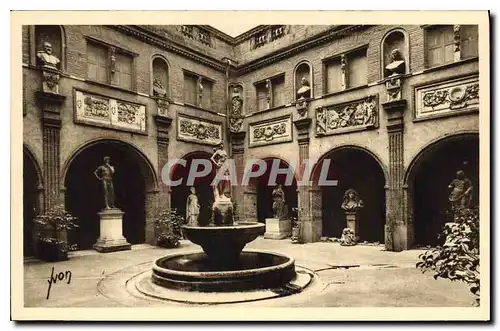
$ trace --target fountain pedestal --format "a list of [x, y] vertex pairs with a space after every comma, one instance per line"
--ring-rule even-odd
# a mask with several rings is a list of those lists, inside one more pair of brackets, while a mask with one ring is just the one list
[[286, 238], [291, 235], [291, 220], [287, 219], [281, 220], [277, 218], [266, 218], [266, 231], [263, 238], [270, 239], [274, 239], [278, 240]]

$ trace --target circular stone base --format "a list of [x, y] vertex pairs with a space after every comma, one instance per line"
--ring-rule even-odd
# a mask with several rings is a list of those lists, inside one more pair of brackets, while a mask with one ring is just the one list
[[156, 260], [153, 268], [152, 279], [153, 283], [170, 289], [201, 292], [232, 292], [276, 288], [288, 283], [295, 278], [295, 269], [294, 258], [283, 254], [258, 250], [242, 251], [237, 260], [227, 264], [214, 263], [205, 254], [200, 252], [171, 254]]
[[204, 292], [204, 293], [166, 288], [156, 284], [152, 280], [152, 271], [147, 271], [132, 277], [127, 283], [127, 287], [128, 291], [137, 295], [141, 294], [147, 297], [167, 301], [171, 301], [183, 303], [204, 304], [216, 304], [245, 302], [263, 300], [287, 296], [302, 292], [313, 280], [314, 274], [308, 270], [300, 267], [296, 267], [296, 274], [294, 279], [287, 283], [279, 287], [273, 288], [239, 292]]

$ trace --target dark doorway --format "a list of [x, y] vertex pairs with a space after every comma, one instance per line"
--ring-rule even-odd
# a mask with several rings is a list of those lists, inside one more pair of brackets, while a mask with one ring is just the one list
[[[344, 194], [349, 189], [357, 190], [365, 206], [357, 214], [357, 235], [360, 241], [384, 243], [385, 209], [385, 180], [383, 171], [375, 158], [363, 150], [351, 148], [345, 148], [329, 153], [324, 160], [330, 159], [327, 180], [338, 180], [337, 186], [320, 186], [322, 191], [322, 212], [323, 224], [322, 228], [323, 236], [340, 238], [343, 229], [347, 226], [345, 213], [341, 206]], [[323, 161], [317, 165], [319, 173]]]
[[145, 242], [145, 181], [135, 150], [126, 144], [112, 141], [103, 141], [85, 148], [73, 159], [67, 173], [65, 182], [66, 190], [66, 207], [78, 220], [79, 228], [71, 234], [70, 242], [78, 244], [79, 249], [91, 249], [99, 236], [100, 228], [100, 219], [98, 213], [104, 209], [103, 185], [94, 175], [95, 168], [104, 163], [103, 158], [108, 155], [111, 159], [111, 163], [115, 168], [115, 173], [113, 177], [113, 182], [115, 190], [115, 205], [125, 213], [123, 217], [123, 235], [130, 244], [139, 244]]
[[415, 246], [435, 246], [443, 243], [443, 238], [439, 239], [438, 234], [442, 232], [444, 224], [451, 220], [449, 212], [450, 206], [448, 199], [450, 192], [448, 186], [455, 177], [458, 170], [463, 170], [468, 178], [472, 181], [473, 189], [472, 205], [478, 205], [479, 181], [479, 137], [470, 135], [442, 142], [425, 152], [416, 167], [412, 182], [413, 202], [413, 216]]
[[38, 197], [38, 190], [39, 180], [35, 165], [33, 160], [26, 151], [23, 151], [23, 257], [34, 256], [34, 227], [33, 220], [39, 212]]
[[[186, 216], [186, 207], [187, 199], [190, 193], [190, 188], [187, 184], [189, 170], [194, 159], [199, 159], [210, 160], [210, 154], [203, 152], [194, 152], [182, 158], [186, 160], [186, 166], [178, 164], [171, 170], [171, 181], [182, 179], [181, 185], [173, 186], [171, 188], [171, 206], [176, 209], [177, 213], [185, 218]], [[214, 201], [213, 189], [211, 183], [215, 175], [215, 167], [209, 175], [202, 177], [195, 178], [194, 185], [200, 206], [200, 212], [198, 220], [199, 224], [203, 226], [209, 223], [211, 216], [211, 207]], [[203, 166], [200, 165], [198, 171], [202, 170]]]
[[[264, 159], [267, 165], [266, 172], [257, 179], [257, 217], [259, 222], [265, 223], [265, 219], [274, 217], [272, 208], [273, 202], [272, 193], [276, 186], [276, 185], [269, 185], [269, 177], [271, 173], [272, 165], [275, 159], [271, 158], [272, 159]], [[276, 180], [276, 184], [281, 184], [285, 195], [285, 201], [288, 208], [288, 215], [292, 215], [292, 208], [297, 208], [297, 184], [295, 178], [293, 178], [292, 185], [286, 185], [286, 174], [278, 174]], [[279, 169], [288, 169], [289, 165], [282, 160], [279, 160]]]

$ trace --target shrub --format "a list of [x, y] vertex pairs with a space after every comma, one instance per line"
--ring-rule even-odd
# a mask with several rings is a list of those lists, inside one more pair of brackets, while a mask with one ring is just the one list
[[53, 261], [59, 260], [67, 258], [67, 253], [77, 249], [77, 244], [71, 244], [65, 239], [67, 236], [67, 232], [75, 229], [79, 227], [75, 222], [78, 219], [66, 211], [64, 205], [56, 205], [46, 212], [38, 215], [35, 217], [34, 222], [37, 226], [37, 236], [40, 248], [39, 255], [42, 259]]
[[181, 226], [185, 221], [183, 217], [177, 214], [176, 209], [161, 209], [157, 212], [153, 221], [155, 228], [155, 233], [157, 233], [157, 244], [162, 247], [169, 248], [174, 248], [179, 247], [180, 243], [181, 235]]
[[420, 261], [415, 265], [424, 272], [430, 270], [434, 271], [434, 279], [440, 278], [449, 279], [452, 281], [462, 281], [468, 284], [472, 293], [477, 296], [475, 304], [479, 305], [480, 288], [479, 265], [479, 211], [477, 207], [472, 209], [461, 209], [456, 211], [451, 222], [445, 224], [442, 235], [445, 241], [443, 245], [429, 250], [419, 256]]

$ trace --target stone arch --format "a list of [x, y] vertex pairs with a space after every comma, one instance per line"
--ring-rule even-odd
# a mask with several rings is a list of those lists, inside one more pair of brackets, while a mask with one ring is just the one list
[[314, 97], [314, 83], [313, 68], [309, 60], [300, 60], [294, 68], [293, 75], [294, 97], [294, 101], [297, 97], [296, 96], [297, 92], [300, 87], [300, 82], [302, 77], [301, 73], [305, 73], [306, 71], [307, 70], [302, 71], [302, 68], [308, 67], [308, 75], [307, 79], [309, 80], [309, 84], [311, 89], [310, 99]]
[[413, 157], [406, 171], [404, 178], [404, 186], [407, 192], [406, 196], [409, 239], [410, 246], [417, 246], [438, 245], [442, 243], [437, 235], [441, 232], [443, 226], [451, 217], [448, 197], [450, 192], [448, 186], [458, 170], [463, 170], [474, 186], [472, 205], [478, 204], [479, 180], [479, 133], [475, 131], [464, 131], [440, 137], [430, 142], [420, 149], [418, 153]]
[[43, 212], [43, 180], [42, 171], [38, 162], [34, 154], [26, 144], [23, 144], [23, 256], [32, 256], [36, 255], [36, 240], [35, 227], [33, 220], [37, 214]]
[[99, 219], [98, 214], [104, 207], [104, 202], [101, 182], [94, 177], [94, 170], [103, 163], [103, 156], [111, 156], [111, 164], [115, 166], [116, 171], [113, 177], [116, 199], [116, 206], [124, 212], [123, 221], [123, 234], [131, 244], [151, 243], [155, 242], [152, 220], [157, 207], [158, 185], [157, 175], [151, 162], [138, 148], [130, 143], [117, 139], [100, 138], [86, 142], [76, 149], [66, 161], [62, 169], [61, 177], [64, 181], [64, 186], [61, 192], [67, 209], [77, 217], [81, 227], [73, 235], [72, 241], [78, 244], [81, 249], [91, 248], [99, 234]]
[[[386, 214], [386, 198], [385, 193], [388, 176], [387, 169], [376, 154], [364, 147], [353, 145], [344, 145], [332, 149], [324, 154], [313, 168], [311, 176], [312, 186], [310, 195], [313, 223], [315, 227], [313, 231], [317, 236], [340, 237], [343, 229], [347, 226], [346, 213], [341, 207], [342, 202], [345, 192], [349, 189], [355, 189], [360, 195], [364, 203], [364, 208], [359, 211], [356, 216], [355, 228], [356, 234], [360, 241], [366, 241], [383, 243], [384, 239], [384, 230]], [[327, 159], [330, 163], [325, 178], [338, 183], [321, 183], [320, 178], [323, 166]]]
[[387, 58], [389, 54], [394, 48], [398, 48], [403, 56], [405, 61], [405, 73], [408, 74], [410, 73], [410, 44], [408, 32], [403, 28], [399, 27], [387, 31], [381, 40], [380, 48], [381, 64], [381, 77], [382, 79], [386, 77], [386, 72], [385, 68], [388, 63]]
[[[60, 25], [35, 25], [31, 26], [30, 33], [30, 56], [32, 65], [36, 65], [36, 54], [40, 49], [39, 43], [43, 41], [48, 41], [52, 43], [54, 54], [56, 56], [60, 59], [60, 70], [65, 71], [67, 67], [66, 54], [66, 43], [67, 45], [66, 32], [64, 26]], [[40, 38], [40, 31], [43, 29], [48, 29], [53, 30], [48, 32], [51, 36], [48, 38], [51, 40], [41, 40], [46, 38]]]
[[[162, 67], [163, 71], [157, 73], [163, 77], [162, 83], [164, 84], [166, 96], [167, 97], [171, 98], [171, 92], [170, 75], [171, 69], [170, 71], [171, 66], [170, 66], [169, 62], [165, 56], [160, 54], [155, 54], [151, 57], [150, 68], [150, 95], [155, 95], [153, 87], [154, 87], [155, 69], [158, 70]], [[155, 61], [158, 64], [155, 67]]]

